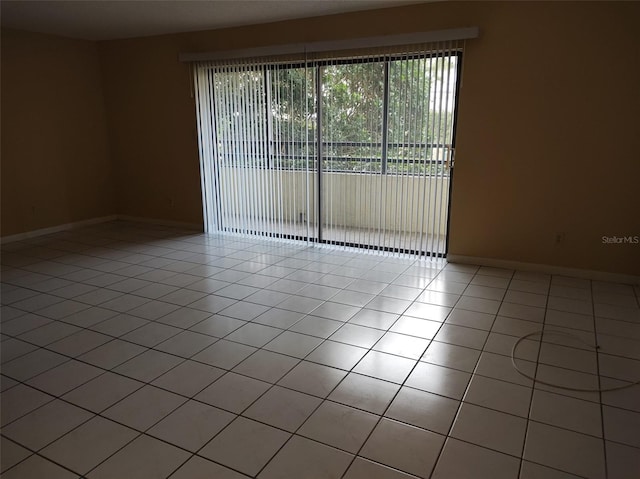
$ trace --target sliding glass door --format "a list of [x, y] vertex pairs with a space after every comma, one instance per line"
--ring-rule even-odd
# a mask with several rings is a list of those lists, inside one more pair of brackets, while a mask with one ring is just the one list
[[278, 61], [232, 62], [225, 64], [202, 64], [197, 69], [197, 82], [203, 198], [207, 231], [222, 231], [361, 247], [366, 249], [445, 255], [454, 140], [455, 113], [461, 52], [456, 47], [407, 53], [287, 62]]

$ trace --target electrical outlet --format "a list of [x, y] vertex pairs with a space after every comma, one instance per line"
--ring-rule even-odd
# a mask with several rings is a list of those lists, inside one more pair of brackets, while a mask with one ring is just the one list
[[555, 244], [560, 244], [564, 243], [565, 239], [565, 233], [563, 232], [556, 232], [555, 237]]

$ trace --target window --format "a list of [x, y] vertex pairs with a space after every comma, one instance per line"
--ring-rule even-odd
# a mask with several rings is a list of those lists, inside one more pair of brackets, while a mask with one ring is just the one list
[[207, 187], [205, 211], [210, 222], [210, 229], [292, 238], [397, 251], [444, 254], [446, 247], [446, 230], [456, 103], [461, 49], [450, 45], [447, 49], [432, 49], [365, 56], [315, 59], [303, 62], [271, 60], [200, 65], [197, 79], [203, 179], [203, 190]]

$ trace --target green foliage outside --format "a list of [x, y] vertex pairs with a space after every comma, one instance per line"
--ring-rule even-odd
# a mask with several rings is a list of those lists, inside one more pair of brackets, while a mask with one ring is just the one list
[[[365, 173], [379, 173], [383, 171], [384, 139], [387, 145], [387, 174], [433, 174], [443, 172], [443, 164], [435, 161], [444, 152], [442, 148], [434, 149], [432, 145], [450, 145], [453, 125], [453, 94], [457, 71], [457, 56], [431, 59], [393, 60], [388, 62], [388, 85], [385, 85], [385, 62], [380, 61], [304, 67], [268, 67], [240, 72], [214, 74], [216, 95], [221, 95], [222, 102], [217, 117], [218, 142], [223, 158], [250, 158], [249, 163], [261, 167], [268, 161], [271, 167], [290, 169], [316, 168], [318, 125], [321, 131], [323, 170]], [[241, 144], [233, 140], [250, 121], [253, 134], [241, 139]], [[321, 79], [320, 105], [316, 96], [317, 68]], [[385, 125], [385, 87], [388, 91], [386, 138], [383, 133]], [[255, 141], [263, 137], [271, 141]]]

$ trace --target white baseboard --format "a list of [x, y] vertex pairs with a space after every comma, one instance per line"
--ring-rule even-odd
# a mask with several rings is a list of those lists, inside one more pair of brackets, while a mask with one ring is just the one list
[[447, 262], [454, 263], [470, 264], [500, 268], [560, 275], [601, 281], [605, 281], [636, 285], [640, 285], [640, 276], [619, 273], [615, 273], [574, 268], [542, 264], [521, 262], [516, 261], [460, 255], [447, 254]]
[[204, 229], [203, 224], [183, 222], [174, 221], [168, 220], [139, 217], [127, 215], [117, 215], [117, 219], [123, 221], [128, 221], [132, 222], [152, 224], [171, 227], [181, 228], [189, 230], [194, 230], [202, 232]]
[[68, 223], [59, 225], [6, 236], [0, 238], [0, 244], [5, 244], [13, 242], [37, 237], [79, 228], [86, 226], [112, 221], [118, 219], [118, 215], [110, 215], [106, 216], [93, 218], [76, 222]]

